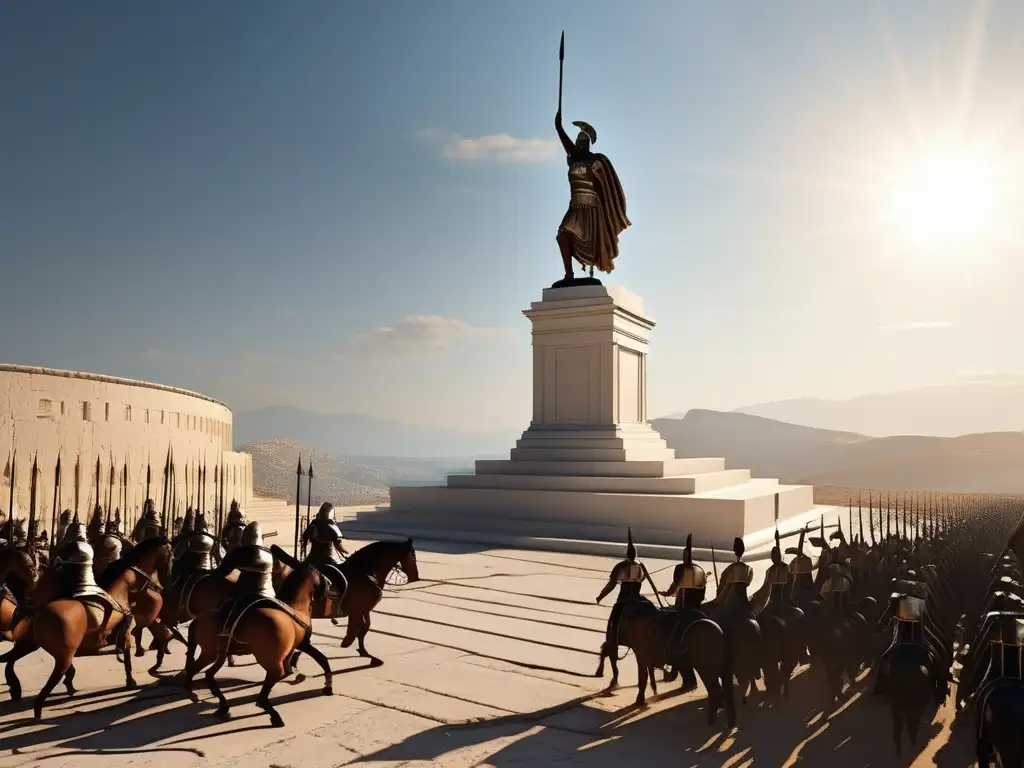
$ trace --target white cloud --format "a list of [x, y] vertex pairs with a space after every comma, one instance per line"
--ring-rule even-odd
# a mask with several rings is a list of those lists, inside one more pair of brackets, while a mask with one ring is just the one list
[[402, 357], [434, 353], [449, 349], [458, 343], [473, 339], [506, 337], [512, 333], [511, 329], [501, 328], [478, 327], [461, 320], [433, 315], [411, 315], [392, 325], [380, 327], [370, 332], [353, 336], [341, 354], [352, 353], [388, 357]]
[[555, 140], [517, 138], [507, 134], [498, 134], [469, 138], [456, 134], [446, 134], [430, 129], [426, 129], [419, 132], [421, 136], [440, 145], [440, 153], [445, 159], [464, 162], [491, 161], [502, 163], [536, 163], [548, 161], [557, 155], [559, 145]]
[[883, 331], [906, 331], [929, 330], [934, 330], [947, 328], [953, 325], [953, 321], [914, 321], [912, 322], [884, 325], [878, 326], [877, 329]]

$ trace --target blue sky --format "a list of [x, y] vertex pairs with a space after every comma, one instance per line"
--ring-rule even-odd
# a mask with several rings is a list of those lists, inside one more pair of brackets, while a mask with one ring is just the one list
[[[565, 118], [592, 122], [625, 187], [633, 227], [622, 236], [619, 266], [609, 279], [643, 295], [656, 327], [649, 362], [651, 414], [803, 396], [839, 397], [954, 380], [968, 372], [1024, 372], [1021, 233], [1024, 5], [923, 0], [884, 3], [480, 2], [182, 2], [159, 4], [9, 1], [0, 12], [0, 187], [0, 360], [123, 375], [198, 389], [242, 408], [280, 404], [476, 429], [525, 427], [530, 414], [529, 325], [519, 312], [561, 275], [554, 235], [568, 198], [564, 159], [554, 147], [558, 32], [566, 29]], [[984, 149], [1002, 190], [996, 231], [964, 243], [913, 241], [886, 201], [891, 176], [934, 143]]]

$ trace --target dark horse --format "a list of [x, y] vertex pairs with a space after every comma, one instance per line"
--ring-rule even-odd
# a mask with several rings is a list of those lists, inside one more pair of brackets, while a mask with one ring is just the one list
[[897, 756], [902, 754], [902, 731], [905, 726], [911, 746], [916, 746], [922, 719], [934, 694], [935, 686], [932, 676], [932, 660], [926, 647], [917, 643], [903, 642], [895, 645], [889, 653], [888, 661], [889, 667], [888, 694], [891, 710], [893, 735]]
[[[53, 657], [54, 665], [52, 673], [35, 699], [34, 710], [36, 719], [41, 719], [44, 702], [62, 676], [69, 693], [75, 693], [73, 659], [77, 656], [94, 655], [107, 645], [114, 645], [123, 655], [127, 689], [133, 689], [137, 685], [132, 675], [131, 654], [131, 631], [134, 620], [130, 607], [137, 597], [149, 587], [169, 553], [167, 538], [161, 537], [143, 542], [109, 569], [109, 583], [105, 590], [109, 601], [100, 595], [66, 599], [53, 599], [47, 583], [56, 578], [52, 570], [46, 573], [36, 591], [36, 606], [30, 617], [33, 633], [26, 632], [0, 660], [7, 663], [5, 675], [13, 700], [21, 700], [21, 685], [14, 668], [16, 662], [41, 647]], [[49, 599], [40, 599], [44, 592]]]
[[[315, 601], [312, 608], [312, 618], [316, 619], [348, 616], [347, 632], [340, 646], [347, 649], [356, 640], [360, 657], [369, 658], [374, 666], [378, 666], [384, 662], [368, 653], [365, 646], [365, 638], [370, 628], [370, 614], [382, 598], [384, 586], [389, 575], [397, 566], [406, 574], [409, 584], [419, 579], [415, 548], [411, 538], [403, 541], [380, 541], [369, 544], [353, 552], [345, 561], [336, 567], [344, 577], [346, 584], [334, 586], [343, 590], [340, 600], [340, 606], [336, 605], [329, 594], [324, 594]], [[275, 577], [286, 578], [290, 569], [285, 562]], [[327, 571], [327, 577], [333, 581], [335, 575]]]
[[[190, 642], [185, 680], [186, 689], [191, 691], [194, 675], [212, 663], [205, 675], [211, 691], [220, 702], [216, 715], [224, 720], [230, 716], [229, 705], [214, 677], [231, 654], [236, 655], [251, 654], [265, 671], [265, 680], [255, 703], [270, 715], [274, 727], [282, 727], [285, 723], [269, 701], [272, 688], [291, 671], [291, 659], [297, 651], [305, 652], [314, 658], [323, 670], [325, 678], [324, 695], [332, 695], [332, 673], [327, 658], [311, 644], [312, 632], [312, 604], [322, 599], [327, 587], [325, 579], [316, 569], [295, 560], [275, 546], [271, 549], [276, 558], [291, 566], [291, 571], [280, 585], [278, 601], [244, 595], [229, 601], [215, 610], [202, 613], [193, 622], [196, 631], [188, 633]], [[202, 648], [199, 658], [192, 662], [193, 640]]]
[[[638, 693], [635, 705], [642, 706], [645, 702], [646, 684], [650, 681], [653, 693], [657, 693], [653, 671], [655, 667], [671, 666], [681, 668], [692, 667], [700, 677], [708, 693], [707, 716], [709, 725], [713, 725], [719, 709], [724, 708], [729, 728], [736, 726], [736, 715], [731, 658], [728, 652], [722, 628], [709, 618], [698, 618], [677, 633], [679, 617], [675, 610], [660, 610], [644, 597], [638, 597], [621, 614], [616, 645], [623, 645], [633, 650], [638, 666]], [[614, 688], [618, 681], [618, 662], [614, 648], [603, 647], [596, 676], [602, 677], [606, 657], [611, 665], [613, 676], [608, 689]]]
[[1002, 768], [1024, 768], [1024, 681], [1018, 678], [1002, 677], [992, 682], [983, 689], [978, 698], [977, 725], [977, 758], [979, 768], [990, 768], [996, 756]]

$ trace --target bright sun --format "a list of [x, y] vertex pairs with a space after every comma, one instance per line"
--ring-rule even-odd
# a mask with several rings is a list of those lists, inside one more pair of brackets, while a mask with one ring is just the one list
[[982, 153], [964, 148], [942, 148], [921, 154], [894, 176], [888, 186], [889, 198], [886, 208], [891, 222], [916, 244], [931, 248], [954, 247], [976, 245], [995, 234], [1000, 226], [1001, 196], [996, 163]]

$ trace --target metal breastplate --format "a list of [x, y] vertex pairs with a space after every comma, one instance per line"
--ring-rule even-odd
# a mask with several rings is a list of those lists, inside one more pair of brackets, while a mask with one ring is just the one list
[[239, 594], [259, 594], [265, 597], [276, 597], [273, 585], [273, 573], [274, 559], [272, 553], [263, 547], [251, 546], [249, 556], [245, 559], [244, 564], [238, 566], [239, 574], [236, 589]]
[[926, 607], [926, 601], [920, 598], [910, 595], [904, 595], [899, 598], [897, 606], [896, 617], [900, 622], [916, 623], [923, 620]]
[[109, 564], [119, 559], [122, 551], [122, 542], [118, 537], [111, 535], [106, 535], [99, 541], [95, 550], [95, 556], [94, 571], [101, 574]]
[[61, 559], [60, 572], [64, 580], [63, 584], [66, 594], [70, 596], [84, 591], [97, 590], [98, 586], [95, 580], [93, 565], [94, 561], [92, 549], [87, 543], [76, 540], [63, 547], [57, 556]]
[[206, 532], [200, 533], [193, 533], [188, 542], [188, 553], [195, 555], [195, 568], [202, 570], [212, 570], [214, 566], [212, 554], [214, 548], [215, 542], [212, 536]]
[[335, 545], [334, 541], [325, 541], [315, 539], [311, 542], [308, 560], [313, 563], [320, 562], [342, 563], [342, 559]]
[[745, 587], [750, 584], [753, 578], [753, 570], [749, 565], [740, 561], [738, 561], [729, 565], [723, 573], [721, 581], [723, 586], [732, 585], [743, 585]]
[[576, 161], [571, 164], [568, 171], [568, 175], [571, 193], [570, 206], [594, 207], [599, 206], [600, 202], [592, 177], [589, 161]]
[[244, 526], [240, 525], [236, 523], [228, 527], [224, 534], [225, 548], [229, 553], [235, 549], [240, 545]]

